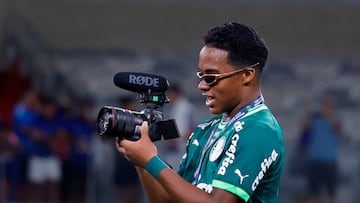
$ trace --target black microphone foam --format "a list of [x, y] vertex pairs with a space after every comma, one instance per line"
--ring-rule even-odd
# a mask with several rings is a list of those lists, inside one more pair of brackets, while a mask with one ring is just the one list
[[153, 74], [136, 72], [120, 72], [115, 74], [113, 80], [114, 84], [118, 87], [129, 91], [141, 93], [148, 92], [149, 90], [153, 93], [161, 93], [165, 92], [168, 88], [169, 86], [169, 82], [163, 77], [162, 76]]

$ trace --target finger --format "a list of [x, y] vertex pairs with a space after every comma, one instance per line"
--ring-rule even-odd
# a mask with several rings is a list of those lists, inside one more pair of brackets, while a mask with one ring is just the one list
[[115, 141], [116, 148], [120, 153], [124, 154], [126, 150], [125, 149], [120, 143], [116, 142]]
[[122, 139], [116, 138], [115, 140], [115, 144], [117, 148], [122, 147], [123, 147], [122, 143], [121, 145]]
[[125, 156], [126, 151], [125, 148], [121, 147], [119, 147], [117, 148], [119, 152]]
[[146, 121], [144, 121], [141, 126], [141, 138], [149, 140], [149, 129], [148, 122]]
[[116, 136], [115, 141], [116, 146], [120, 146], [120, 142], [121, 140], [118, 136], [117, 138]]
[[124, 154], [123, 156], [129, 161], [131, 160], [128, 158], [129, 157]]
[[116, 138], [115, 144], [118, 151], [122, 153], [123, 154], [124, 154], [126, 150], [125, 149], [122, 143], [123, 141], [123, 140]]

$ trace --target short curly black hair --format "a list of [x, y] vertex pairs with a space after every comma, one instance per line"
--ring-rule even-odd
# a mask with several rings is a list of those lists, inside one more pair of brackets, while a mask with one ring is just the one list
[[262, 72], [267, 60], [268, 54], [268, 50], [263, 39], [261, 37], [254, 29], [246, 25], [237, 23], [226, 23], [222, 25], [212, 28], [208, 32], [204, 37], [204, 45], [224, 50], [228, 52], [228, 62], [233, 65], [241, 67], [258, 63], [260, 64], [256, 67]]

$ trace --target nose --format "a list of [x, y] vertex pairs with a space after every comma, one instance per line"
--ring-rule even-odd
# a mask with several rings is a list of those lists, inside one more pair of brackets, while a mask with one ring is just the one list
[[209, 87], [203, 80], [200, 80], [198, 85], [198, 89], [202, 91], [206, 91], [210, 89], [210, 85]]

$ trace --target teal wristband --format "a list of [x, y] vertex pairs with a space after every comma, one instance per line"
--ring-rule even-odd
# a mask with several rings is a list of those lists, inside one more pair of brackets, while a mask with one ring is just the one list
[[168, 165], [162, 160], [161, 160], [159, 156], [155, 156], [151, 158], [150, 161], [148, 161], [145, 167], [145, 168], [153, 177], [157, 179], [157, 178], [159, 174], [163, 169], [168, 168]]

